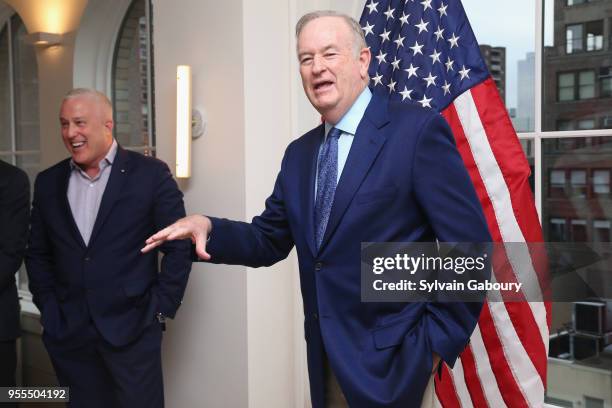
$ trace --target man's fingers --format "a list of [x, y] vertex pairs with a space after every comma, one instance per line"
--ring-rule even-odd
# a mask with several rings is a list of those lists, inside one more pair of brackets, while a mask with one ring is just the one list
[[147, 240], [147, 244], [141, 250], [142, 253], [146, 253], [159, 246], [165, 242], [165, 240], [153, 241], [152, 240], [149, 244], [149, 240]]
[[196, 252], [200, 258], [207, 260], [210, 259], [210, 255], [206, 252], [206, 236], [210, 230], [206, 225], [206, 219], [201, 216], [190, 216], [179, 220], [173, 224], [159, 231], [151, 236], [145, 241], [145, 245], [140, 251], [144, 253], [148, 252], [167, 241], [183, 239], [191, 239], [196, 245]]
[[169, 234], [172, 226], [170, 226], [161, 230], [154, 234], [146, 240], [146, 244], [150, 244], [157, 241], [161, 240], [165, 240]]
[[201, 259], [208, 260], [212, 257], [206, 251], [206, 238], [205, 234], [201, 233], [197, 233], [195, 237], [196, 252], [197, 256]]

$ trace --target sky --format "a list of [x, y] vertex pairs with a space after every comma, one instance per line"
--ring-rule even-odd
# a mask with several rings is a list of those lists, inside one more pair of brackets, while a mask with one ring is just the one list
[[[525, 58], [526, 52], [533, 52], [535, 48], [536, 1], [532, 0], [461, 0], [479, 44], [506, 47], [506, 104], [508, 108], [516, 107], [517, 93], [517, 61]], [[545, 1], [545, 44], [550, 45], [552, 41], [553, 1]]]

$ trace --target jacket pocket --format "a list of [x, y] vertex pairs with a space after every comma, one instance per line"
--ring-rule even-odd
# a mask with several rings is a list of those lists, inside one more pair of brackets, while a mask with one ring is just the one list
[[375, 347], [380, 350], [391, 347], [397, 346], [403, 343], [404, 339], [419, 322], [423, 313], [410, 313], [402, 318], [401, 320], [396, 320], [383, 326], [374, 329], [372, 333]]
[[153, 282], [149, 280], [137, 280], [124, 283], [123, 287], [123, 291], [126, 296], [134, 307], [140, 308], [141, 307], [148, 304], [151, 294], [151, 289]]

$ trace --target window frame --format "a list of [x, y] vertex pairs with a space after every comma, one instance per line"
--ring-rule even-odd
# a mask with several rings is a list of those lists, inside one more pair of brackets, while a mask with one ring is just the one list
[[[598, 98], [599, 96], [597, 90], [602, 87], [598, 85], [598, 80], [599, 78], [594, 69], [582, 69], [584, 70], [563, 71], [557, 72], [556, 84], [557, 102], [561, 103], [586, 101]], [[592, 88], [592, 96], [585, 97], [581, 97], [583, 89], [588, 86]], [[570, 85], [561, 86], [561, 77], [572, 77], [572, 84]], [[593, 78], [593, 83], [583, 83], [581, 78], [584, 78], [584, 74], [592, 74]], [[571, 99], [561, 99], [562, 91], [571, 91], [572, 96]]]
[[[18, 160], [20, 156], [39, 155], [40, 161], [40, 144], [38, 149], [34, 150], [18, 149], [17, 114], [16, 108], [17, 98], [17, 84], [15, 78], [15, 64], [16, 66], [14, 43], [15, 19], [18, 17], [22, 25], [26, 24], [21, 19], [16, 12], [12, 12], [5, 20], [0, 22], [0, 31], [6, 30], [6, 39], [8, 43], [8, 74], [9, 78], [8, 82], [9, 92], [9, 124], [10, 150], [0, 150], [0, 158], [8, 163], [21, 168]], [[16, 275], [16, 281], [19, 294], [26, 299], [32, 299], [28, 289], [23, 287], [26, 281], [22, 275], [26, 272], [23, 262], [19, 270]]]
[[[152, 12], [151, 0], [132, 0], [126, 10], [117, 31], [117, 35], [113, 43], [113, 49], [112, 60], [109, 68], [111, 97], [112, 102], [114, 107], [116, 104], [116, 96], [114, 92], [115, 77], [114, 74], [119, 46], [121, 40], [120, 35], [124, 27], [127, 18], [138, 1], [143, 1], [145, 6], [146, 34], [146, 50], [149, 60], [146, 67], [146, 78], [141, 78], [141, 85], [146, 85], [147, 89], [147, 102], [146, 107], [147, 111], [147, 128], [149, 132], [148, 143], [145, 145], [132, 146], [122, 145], [122, 147], [128, 150], [135, 151], [145, 154], [149, 153], [152, 157], [156, 157], [156, 137], [154, 115], [154, 95], [153, 72], [152, 66], [154, 57], [152, 39], [152, 21], [153, 17]], [[114, 119], [117, 123], [116, 116], [117, 112], [115, 109], [114, 114]], [[141, 104], [141, 109], [145, 107]]]
[[[588, 53], [602, 51], [605, 49], [604, 38], [604, 19], [599, 20], [593, 20], [576, 23], [568, 24], [565, 27], [565, 54]], [[597, 23], [601, 23], [601, 33], [599, 36], [589, 37], [589, 33], [587, 27], [592, 26]], [[572, 38], [570, 39], [568, 35], [571, 27], [580, 27], [581, 34], [579, 38]], [[593, 41], [597, 47], [597, 38], [599, 37], [601, 41], [599, 48], [589, 49], [591, 37], [595, 39]], [[577, 44], [581, 48], [573, 48]], [[580, 4], [587, 3], [585, 2]]]

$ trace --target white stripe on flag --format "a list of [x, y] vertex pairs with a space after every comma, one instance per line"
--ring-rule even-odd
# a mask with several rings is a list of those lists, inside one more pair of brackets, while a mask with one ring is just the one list
[[507, 408], [507, 407], [499, 389], [488, 355], [486, 348], [483, 341], [479, 326], [477, 325], [470, 339], [470, 343], [468, 347], [471, 347], [474, 357], [477, 372], [486, 400], [490, 407], [495, 408]]
[[464, 372], [461, 359], [457, 359], [454, 366], [452, 370], [451, 370], [457, 396], [462, 407], [463, 408], [470, 408], [474, 406], [471, 399], [465, 380]]
[[504, 353], [514, 375], [516, 382], [530, 406], [535, 407], [540, 405], [545, 391], [540, 377], [532, 361], [528, 356], [517, 334], [508, 314], [504, 303], [498, 302], [491, 302], [489, 305], [496, 330], [504, 348]]
[[[489, 197], [491, 201], [502, 238], [503, 242], [516, 242], [525, 243], [525, 239], [514, 215], [510, 192], [507, 186], [503, 175], [489, 143], [476, 106], [470, 91], [468, 90], [455, 99], [454, 104], [475, 162]], [[523, 247], [524, 252], [514, 255], [524, 260], [520, 267], [516, 267], [516, 257], [510, 257], [510, 252], [508, 257], [519, 282], [531, 282], [537, 278], [526, 247], [514, 245], [518, 248]], [[530, 302], [529, 304], [538, 326], [543, 343], [548, 345], [549, 335], [547, 323], [545, 305], [539, 302]], [[541, 299], [541, 290], [537, 298]], [[533, 301], [533, 296], [527, 298]]]

